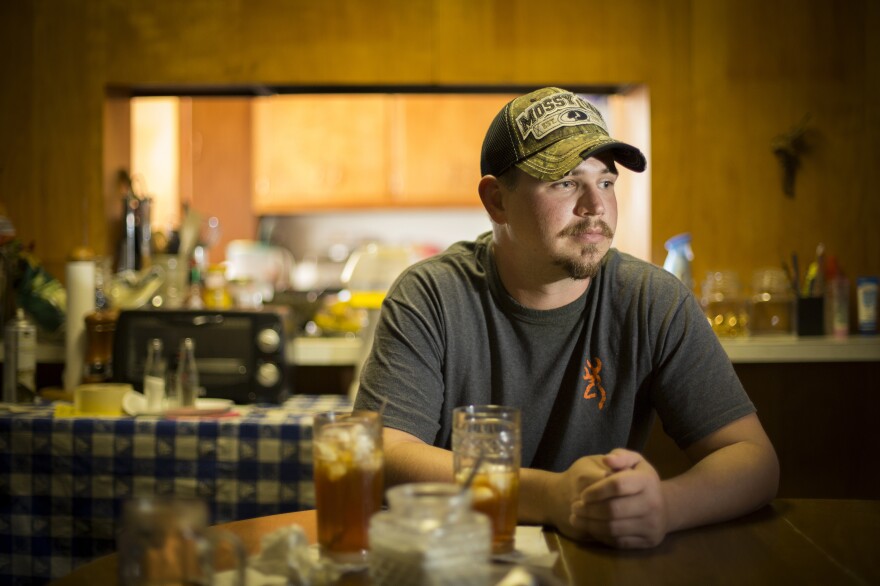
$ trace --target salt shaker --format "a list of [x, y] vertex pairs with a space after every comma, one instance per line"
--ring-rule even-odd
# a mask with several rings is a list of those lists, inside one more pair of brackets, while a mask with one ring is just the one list
[[397, 486], [387, 491], [389, 509], [375, 514], [370, 521], [369, 536], [370, 543], [369, 570], [372, 584], [393, 586], [487, 586], [490, 582], [491, 527], [488, 517], [471, 509], [471, 492], [450, 483], [411, 483]]

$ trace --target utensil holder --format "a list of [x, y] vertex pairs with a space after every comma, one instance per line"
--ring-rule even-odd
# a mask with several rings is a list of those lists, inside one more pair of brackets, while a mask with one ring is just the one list
[[824, 298], [820, 297], [802, 297], [797, 299], [797, 332], [798, 336], [821, 336], [825, 334], [824, 329]]

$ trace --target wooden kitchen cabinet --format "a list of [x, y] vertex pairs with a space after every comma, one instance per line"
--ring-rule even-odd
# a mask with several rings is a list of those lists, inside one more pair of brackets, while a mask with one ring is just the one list
[[485, 95], [416, 95], [397, 95], [392, 109], [396, 141], [392, 141], [392, 182], [394, 202], [399, 205], [454, 206], [480, 206], [477, 187], [480, 177], [480, 151], [486, 130], [496, 114], [513, 96], [495, 94]]
[[253, 101], [253, 205], [257, 214], [279, 214], [351, 208], [437, 207], [478, 207], [479, 156], [484, 133], [495, 114], [512, 96], [501, 95], [349, 94], [345, 95], [295, 95], [258, 98]]
[[389, 192], [388, 175], [389, 101], [382, 95], [287, 95], [254, 99], [253, 104], [253, 204], [257, 214], [272, 214], [346, 207], [375, 206], [386, 200]]

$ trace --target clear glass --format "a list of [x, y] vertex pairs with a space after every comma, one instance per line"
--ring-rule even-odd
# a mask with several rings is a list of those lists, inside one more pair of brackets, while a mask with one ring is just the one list
[[318, 541], [322, 554], [338, 562], [358, 564], [367, 562], [369, 519], [381, 508], [384, 485], [384, 466], [381, 419], [378, 413], [366, 411], [330, 412], [316, 414], [313, 425], [313, 462], [318, 531]]
[[471, 405], [456, 408], [453, 412], [453, 434], [452, 439], [455, 481], [461, 485], [472, 477], [471, 489], [474, 509], [485, 514], [490, 518], [493, 528], [493, 554], [506, 553], [514, 550], [518, 508], [520, 460], [521, 456], [521, 416], [518, 408], [495, 405]]
[[387, 492], [389, 510], [377, 513], [371, 520], [369, 530], [370, 551], [369, 566], [371, 583], [376, 585], [401, 586], [447, 585], [452, 586], [484, 586], [489, 584], [490, 576], [491, 524], [487, 517], [471, 509], [471, 493], [452, 483], [415, 483], [397, 486]]
[[753, 275], [749, 325], [751, 334], [760, 336], [769, 335], [793, 335], [796, 330], [796, 300], [792, 285], [785, 271], [775, 268], [764, 268], [756, 271]]
[[156, 496], [132, 499], [123, 504], [122, 525], [117, 544], [119, 564], [119, 584], [125, 586], [212, 585], [215, 571], [228, 569], [228, 559], [235, 559], [234, 571], [228, 584], [245, 586], [246, 552], [240, 540], [234, 534], [207, 528], [209, 524], [207, 507], [203, 500]]
[[703, 282], [702, 289], [701, 305], [711, 327], [719, 337], [741, 337], [749, 334], [749, 326], [747, 300], [743, 293], [739, 277], [735, 271], [710, 271]]

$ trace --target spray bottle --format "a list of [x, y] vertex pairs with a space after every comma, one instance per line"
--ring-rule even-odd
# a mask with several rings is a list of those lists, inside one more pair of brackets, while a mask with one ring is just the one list
[[4, 364], [3, 401], [10, 403], [33, 403], [36, 397], [36, 386], [35, 382], [37, 334], [35, 325], [27, 319], [23, 309], [17, 308], [15, 317], [6, 324], [4, 339]]
[[691, 269], [691, 262], [693, 259], [693, 253], [691, 247], [691, 235], [688, 233], [682, 233], [674, 236], [667, 240], [665, 244], [668, 254], [664, 263], [663, 268], [677, 277], [692, 291], [694, 284]]

